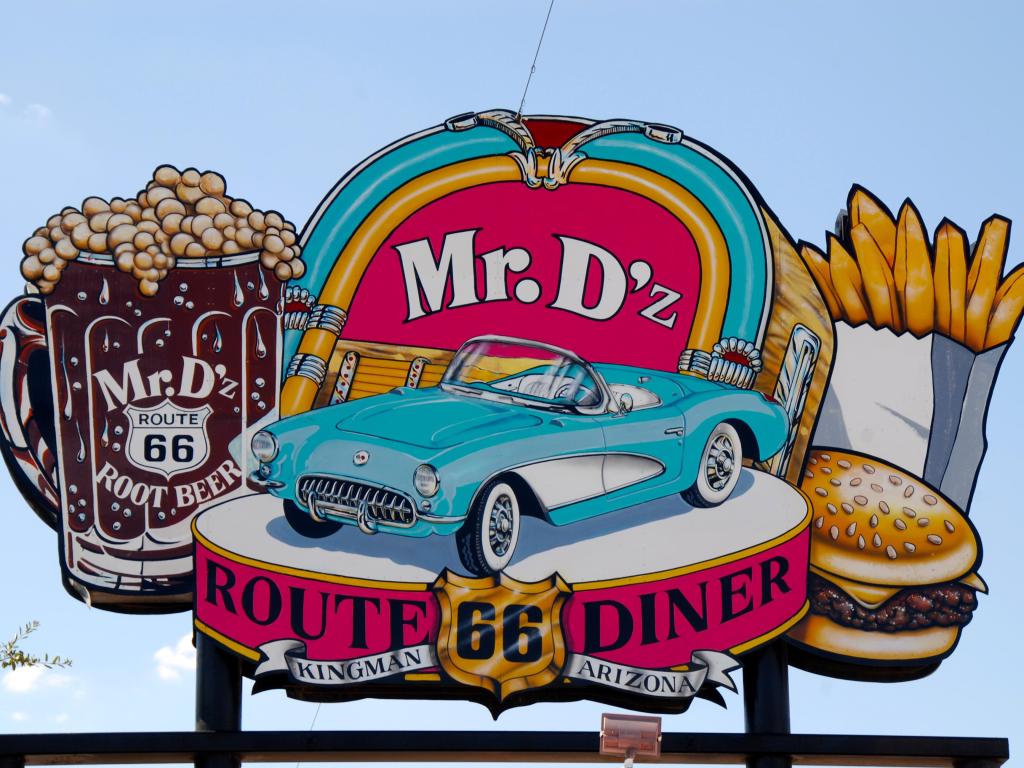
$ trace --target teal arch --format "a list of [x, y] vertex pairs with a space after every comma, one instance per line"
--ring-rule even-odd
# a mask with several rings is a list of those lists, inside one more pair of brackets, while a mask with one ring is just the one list
[[760, 344], [770, 295], [772, 272], [771, 252], [763, 219], [751, 195], [711, 152], [684, 140], [680, 144], [659, 143], [640, 133], [618, 133], [590, 140], [581, 149], [582, 154], [597, 159], [635, 164], [652, 170], [676, 182], [691, 192], [704, 204], [720, 226], [727, 245], [731, 278], [727, 308], [722, 331], [722, 337], [735, 337]]
[[[418, 176], [444, 166], [482, 157], [506, 154], [520, 149], [513, 139], [498, 129], [486, 126], [477, 126], [466, 130], [454, 131], [440, 127], [402, 140], [381, 151], [377, 155], [348, 173], [327, 195], [304, 228], [303, 260], [307, 266], [307, 272], [295, 284], [316, 296], [326, 280], [338, 255], [361, 223], [388, 195]], [[284, 341], [283, 360], [288, 361], [294, 354], [301, 339], [302, 331], [286, 331]]]
[[[678, 183], [696, 196], [708, 209], [721, 228], [727, 247], [731, 278], [722, 334], [761, 343], [769, 305], [772, 276], [771, 250], [762, 216], [753, 196], [712, 152], [685, 139], [675, 144], [656, 142], [642, 133], [615, 133], [587, 141], [579, 153], [597, 159], [634, 164], [650, 169]], [[456, 132], [441, 126], [404, 139], [388, 147], [348, 173], [324, 199], [304, 228], [303, 260], [307, 263], [307, 272], [296, 284], [317, 296], [339, 254], [360, 224], [387, 196], [416, 177], [444, 166], [477, 158], [521, 151], [521, 147], [506, 133], [494, 127], [480, 125]], [[302, 336], [300, 331], [287, 331], [284, 340], [283, 360], [291, 360]]]

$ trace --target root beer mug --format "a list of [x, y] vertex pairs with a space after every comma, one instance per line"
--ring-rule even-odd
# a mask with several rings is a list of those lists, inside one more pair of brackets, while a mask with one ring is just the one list
[[[59, 491], [59, 507], [52, 512], [59, 532], [62, 564], [69, 589], [85, 600], [127, 609], [156, 602], [188, 603], [192, 587], [192, 519], [204, 508], [249, 491], [248, 473], [255, 468], [248, 448], [250, 437], [260, 426], [276, 419], [280, 366], [279, 346], [283, 283], [261, 264], [259, 252], [179, 259], [154, 296], [143, 296], [133, 275], [116, 269], [113, 255], [83, 253], [64, 270], [49, 295], [22, 297], [7, 313], [4, 338], [6, 360], [5, 431], [18, 431], [28, 451], [15, 459], [37, 510], [45, 514], [54, 499], [48, 487]], [[27, 390], [39, 388], [41, 359], [39, 353], [42, 329], [29, 330], [44, 303], [56, 466], [43, 460], [45, 438], [32, 445], [29, 435], [47, 433], [47, 425], [29, 423], [47, 408], [32, 407]], [[12, 337], [19, 339], [15, 349], [8, 349]]]

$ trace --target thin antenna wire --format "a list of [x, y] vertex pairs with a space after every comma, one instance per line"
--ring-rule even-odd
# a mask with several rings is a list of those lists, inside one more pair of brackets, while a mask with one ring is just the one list
[[[321, 706], [321, 702], [318, 702], [309, 730], [309, 731], [313, 731], [318, 716], [320, 711]], [[300, 762], [295, 762], [295, 768], [299, 768]]]
[[529, 87], [534, 73], [535, 73], [537, 60], [540, 52], [555, 0], [550, 0], [548, 11], [542, 28], [533, 60], [524, 89], [519, 107], [517, 111], [516, 118], [518, 121], [522, 116], [522, 112]]

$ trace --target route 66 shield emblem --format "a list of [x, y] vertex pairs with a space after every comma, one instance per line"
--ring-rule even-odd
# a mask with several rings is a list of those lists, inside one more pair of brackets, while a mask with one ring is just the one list
[[494, 577], [473, 578], [461, 576], [446, 570], [433, 585], [443, 614], [437, 647], [438, 658], [444, 671], [458, 682], [485, 688], [502, 701], [512, 694], [548, 684], [556, 679], [565, 663], [566, 653], [561, 624], [561, 610], [571, 590], [557, 573], [540, 582], [521, 582], [502, 573]]
[[129, 432], [125, 451], [126, 457], [130, 463], [140, 469], [161, 474], [168, 478], [174, 475], [202, 465], [209, 454], [209, 442], [205, 424], [213, 409], [208, 405], [195, 409], [182, 408], [166, 399], [158, 405], [145, 409], [130, 405], [124, 409], [129, 421]]

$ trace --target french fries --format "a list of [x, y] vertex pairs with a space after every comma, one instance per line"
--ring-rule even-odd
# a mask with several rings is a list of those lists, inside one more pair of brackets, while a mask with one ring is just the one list
[[848, 200], [848, 220], [840, 233], [827, 236], [827, 254], [805, 242], [799, 251], [821, 292], [833, 318], [855, 326], [866, 323], [898, 333], [909, 332], [918, 337], [938, 332], [978, 352], [1006, 343], [1012, 338], [1024, 312], [1024, 264], [1002, 278], [1010, 232], [1010, 221], [997, 215], [985, 220], [971, 254], [963, 231], [946, 218], [938, 225], [931, 245], [918, 211], [909, 200], [904, 202], [897, 217], [867, 190], [854, 185]]
[[892, 218], [885, 206], [866, 190], [855, 185], [851, 190], [848, 203], [851, 229], [861, 223], [865, 226], [891, 267], [893, 265], [895, 250], [896, 228]]
[[986, 338], [986, 348], [1000, 344], [1011, 336], [1024, 309], [1024, 267], [1018, 267], [1004, 280], [996, 297]]
[[933, 274], [927, 238], [919, 214], [908, 201], [902, 206], [896, 229], [896, 248], [893, 268], [899, 304], [902, 308], [905, 328], [915, 335], [920, 336], [932, 331], [935, 315], [935, 298]]
[[850, 235], [861, 271], [863, 291], [867, 298], [872, 324], [879, 327], [888, 327], [899, 332], [902, 328], [893, 270], [865, 225], [859, 224], [852, 227]]
[[855, 261], [835, 236], [829, 236], [828, 244], [830, 276], [843, 316], [848, 317], [852, 325], [860, 324], [868, 320], [868, 316], [863, 289], [863, 281]]
[[983, 224], [981, 235], [976, 243], [967, 282], [969, 297], [966, 310], [966, 344], [973, 349], [984, 348], [989, 319], [1001, 277], [1005, 260], [1007, 240], [1009, 233], [1009, 221], [998, 217], [992, 217]]
[[936, 332], [954, 339], [963, 339], [965, 334], [967, 240], [964, 233], [954, 224], [947, 220], [943, 220], [936, 232], [935, 242], [934, 291], [935, 292]]

